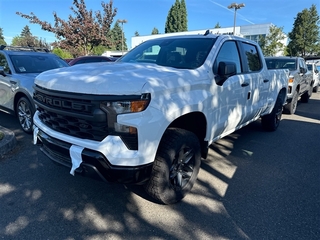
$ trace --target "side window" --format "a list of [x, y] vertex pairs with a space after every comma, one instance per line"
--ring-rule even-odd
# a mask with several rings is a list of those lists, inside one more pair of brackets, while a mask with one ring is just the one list
[[246, 43], [242, 43], [244, 50], [245, 55], [247, 59], [249, 73], [250, 72], [258, 71], [262, 69], [262, 66], [261, 59], [257, 50], [256, 46]]
[[0, 53], [0, 66], [4, 68], [4, 72], [6, 73], [10, 73], [10, 71], [8, 63], [4, 55]]
[[218, 70], [219, 63], [222, 62], [232, 62], [236, 64], [236, 71], [237, 73], [241, 73], [242, 72], [239, 54], [237, 46], [235, 41], [226, 41], [222, 46], [220, 50], [215, 61], [213, 69], [214, 73], [217, 74]]

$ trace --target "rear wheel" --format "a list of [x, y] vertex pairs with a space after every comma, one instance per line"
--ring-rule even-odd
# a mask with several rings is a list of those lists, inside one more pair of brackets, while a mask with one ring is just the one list
[[314, 93], [318, 92], [319, 86], [318, 84], [317, 86], [313, 87], [313, 92], [316, 92]]
[[32, 133], [33, 119], [33, 117], [34, 113], [33, 108], [29, 100], [25, 97], [21, 97], [18, 101], [16, 106], [18, 119], [21, 127], [26, 133]]
[[312, 84], [310, 87], [309, 85], [309, 90], [302, 95], [301, 98], [301, 102], [306, 103], [308, 103], [310, 97], [311, 97], [313, 89]]
[[197, 178], [200, 166], [201, 159], [200, 144], [196, 135], [189, 131], [181, 129], [172, 128], [166, 131], [160, 143], [153, 167], [150, 179], [145, 186], [145, 189], [148, 194], [158, 201], [165, 204], [170, 204], [175, 203], [183, 199], [188, 192], [190, 192]]
[[278, 96], [277, 100], [271, 113], [262, 117], [261, 122], [264, 129], [268, 131], [275, 131], [278, 127], [280, 123], [282, 114], [283, 107], [282, 104], [282, 100], [280, 96]]

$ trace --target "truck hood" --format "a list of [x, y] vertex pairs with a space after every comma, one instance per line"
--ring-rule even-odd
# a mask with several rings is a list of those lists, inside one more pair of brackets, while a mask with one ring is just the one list
[[121, 95], [140, 94], [144, 85], [149, 81], [162, 85], [163, 81], [171, 75], [176, 74], [179, 70], [172, 68], [159, 66], [155, 64], [145, 64], [113, 62], [109, 63], [92, 63], [75, 65], [70, 67], [56, 69], [47, 71], [40, 74], [36, 77], [35, 84], [44, 88], [60, 91], [74, 92], [77, 93], [102, 95], [107, 94]]

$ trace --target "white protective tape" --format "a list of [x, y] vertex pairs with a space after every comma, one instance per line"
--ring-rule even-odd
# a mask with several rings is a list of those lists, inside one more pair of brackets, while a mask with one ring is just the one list
[[74, 176], [74, 174], [75, 170], [79, 167], [82, 161], [82, 159], [81, 154], [84, 148], [79, 146], [72, 145], [69, 151], [72, 162], [72, 167], [70, 173], [70, 174]]

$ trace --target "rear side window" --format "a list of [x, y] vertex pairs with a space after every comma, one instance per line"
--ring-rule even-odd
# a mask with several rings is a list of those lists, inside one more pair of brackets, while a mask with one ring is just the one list
[[246, 43], [242, 43], [248, 66], [248, 70], [249, 72], [253, 72], [261, 70], [262, 68], [261, 58], [260, 57], [256, 46], [251, 44]]

